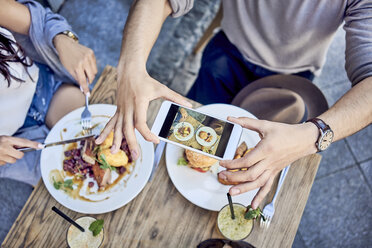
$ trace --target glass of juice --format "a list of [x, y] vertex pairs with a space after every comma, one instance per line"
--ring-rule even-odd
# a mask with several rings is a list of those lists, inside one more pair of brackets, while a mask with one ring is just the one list
[[103, 244], [104, 236], [104, 230], [102, 229], [100, 233], [96, 236], [93, 236], [93, 232], [89, 230], [89, 226], [90, 226], [92, 222], [96, 221], [96, 219], [92, 217], [86, 216], [78, 218], [74, 221], [84, 228], [85, 232], [81, 232], [78, 228], [71, 224], [67, 231], [67, 241], [68, 247], [73, 248], [83, 247], [92, 248], [99, 248]]
[[226, 205], [219, 211], [217, 219], [217, 224], [219, 232], [227, 239], [235, 241], [244, 239], [248, 237], [251, 232], [253, 228], [253, 220], [248, 220], [244, 218], [246, 208], [243, 204], [233, 203], [234, 212], [235, 216], [235, 219], [232, 219], [231, 216], [230, 208], [229, 204]]

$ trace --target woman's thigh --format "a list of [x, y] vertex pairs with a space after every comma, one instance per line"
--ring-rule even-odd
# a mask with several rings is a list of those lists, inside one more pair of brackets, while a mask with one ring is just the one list
[[65, 115], [73, 110], [83, 106], [85, 102], [85, 98], [83, 94], [77, 86], [70, 84], [62, 84], [58, 89], [53, 96], [49, 106], [47, 114], [45, 119], [45, 123], [48, 128], [52, 128], [56, 123], [59, 120]]

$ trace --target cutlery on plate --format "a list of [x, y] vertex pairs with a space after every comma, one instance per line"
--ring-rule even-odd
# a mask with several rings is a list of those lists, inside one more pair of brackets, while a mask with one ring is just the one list
[[281, 172], [279, 179], [278, 185], [274, 196], [272, 202], [264, 207], [263, 210], [263, 214], [266, 220], [267, 221], [263, 221], [263, 220], [261, 217], [260, 223], [260, 227], [268, 228], [274, 215], [275, 209], [275, 201], [278, 194], [286, 176], [287, 172], [289, 171], [290, 165], [286, 166]]
[[154, 162], [152, 171], [149, 178], [148, 182], [150, 182], [152, 179], [158, 166], [162, 156], [165, 147], [165, 143], [167, 142], [161, 141], [160, 142], [157, 146], [155, 150]]
[[[87, 136], [71, 139], [62, 141], [54, 142], [46, 144], [42, 144], [43, 148], [41, 149], [43, 149], [54, 146], [59, 145], [67, 144], [76, 142], [90, 138], [95, 136], [96, 135], [92, 134]], [[27, 148], [19, 148], [16, 150], [23, 152], [27, 152], [32, 151], [37, 149], [33, 148], [25, 147]]]
[[[81, 115], [81, 123], [84, 134], [90, 134], [91, 132], [92, 125], [91, 121], [92, 117], [90, 116], [92, 116], [88, 108], [89, 102], [89, 98], [90, 94], [88, 93], [86, 94], [85, 95], [85, 107]], [[89, 84], [88, 80], [87, 78], [87, 83]]]

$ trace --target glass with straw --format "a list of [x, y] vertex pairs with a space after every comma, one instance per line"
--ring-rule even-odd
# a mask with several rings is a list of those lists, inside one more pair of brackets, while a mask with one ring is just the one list
[[229, 204], [226, 205], [219, 211], [217, 219], [217, 225], [218, 229], [222, 236], [223, 236], [227, 239], [235, 241], [244, 239], [248, 237], [251, 232], [253, 228], [253, 220], [248, 220], [244, 218], [246, 208], [244, 205], [237, 203], [233, 203], [231, 197], [229, 193], [227, 193], [227, 199], [228, 197]]
[[95, 235], [90, 229], [91, 224], [97, 220], [92, 217], [88, 216], [84, 216], [77, 219], [75, 221], [73, 220], [56, 207], [52, 207], [52, 210], [62, 217], [62, 218], [71, 223], [67, 231], [67, 235], [66, 239], [67, 241], [68, 247], [73, 248], [77, 247], [98, 248], [102, 246], [104, 238], [103, 227], [100, 232]]

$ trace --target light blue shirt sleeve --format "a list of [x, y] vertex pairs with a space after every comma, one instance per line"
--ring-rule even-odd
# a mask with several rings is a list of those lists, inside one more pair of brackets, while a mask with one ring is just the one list
[[53, 38], [60, 33], [67, 30], [73, 32], [71, 27], [68, 23], [65, 18], [58, 14], [52, 12], [49, 8], [45, 8], [40, 4], [33, 0], [18, 0], [18, 2], [27, 6], [31, 15], [31, 23], [29, 31], [29, 36], [21, 35], [13, 32], [15, 39], [19, 42], [26, 52], [29, 57], [37, 62], [48, 65], [54, 72], [57, 80], [69, 82], [76, 82], [74, 78], [69, 73], [61, 63], [57, 52], [53, 43]]

